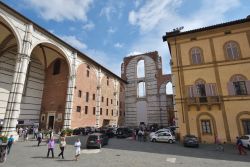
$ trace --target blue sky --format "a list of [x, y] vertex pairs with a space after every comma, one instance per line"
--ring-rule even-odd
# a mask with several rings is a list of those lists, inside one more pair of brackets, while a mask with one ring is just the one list
[[125, 56], [154, 51], [158, 51], [163, 60], [163, 73], [170, 73], [169, 60], [170, 58], [167, 44], [162, 42], [162, 37], [166, 31], [170, 31], [177, 27], [184, 26], [184, 31], [243, 18], [250, 14], [250, 0], [2, 0], [8, 5], [65, 41], [80, 50], [87, 55], [120, 76], [120, 66]]

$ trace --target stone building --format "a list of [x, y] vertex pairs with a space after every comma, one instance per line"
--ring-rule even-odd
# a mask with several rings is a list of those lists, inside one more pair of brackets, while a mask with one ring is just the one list
[[173, 118], [173, 106], [172, 95], [166, 95], [166, 84], [171, 81], [171, 74], [163, 75], [162, 72], [162, 62], [161, 58], [158, 54], [158, 52], [150, 52], [143, 54], [130, 56], [124, 58], [121, 68], [121, 78], [127, 81], [125, 92], [125, 124], [128, 126], [138, 127], [140, 124], [151, 125], [156, 124], [160, 126], [167, 126], [171, 125]]
[[163, 37], [163, 41], [167, 41], [171, 55], [172, 63], [173, 84], [176, 88], [175, 95], [176, 107], [178, 119], [179, 131], [181, 137], [187, 134], [193, 134], [199, 137], [200, 142], [213, 143], [216, 135], [224, 142], [231, 142], [235, 141], [235, 137], [250, 133], [250, 74], [249, 70], [250, 64], [250, 17], [247, 18], [184, 32], [177, 31], [169, 32]]
[[28, 125], [39, 124], [42, 129], [52, 128], [56, 130], [64, 128], [73, 128], [81, 126], [99, 126], [110, 124], [123, 124], [124, 110], [124, 105], [123, 96], [125, 81], [104, 67], [93, 60], [85, 54], [76, 49], [35, 23], [6, 5], [0, 1], [0, 114], [1, 124], [3, 131], [9, 134], [15, 131], [16, 125]]

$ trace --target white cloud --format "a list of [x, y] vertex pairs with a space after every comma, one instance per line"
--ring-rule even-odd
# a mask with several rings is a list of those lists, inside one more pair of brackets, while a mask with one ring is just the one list
[[114, 47], [118, 48], [122, 48], [124, 45], [118, 42], [114, 44]]
[[53, 20], [58, 21], [69, 20], [74, 21], [78, 20], [85, 21], [87, 20], [87, 11], [88, 13], [90, 7], [93, 2], [93, 0], [41, 0], [24, 0], [25, 3], [41, 15], [42, 18], [46, 20]]
[[[117, 57], [115, 55], [111, 55], [104, 52], [100, 50], [92, 49], [87, 49], [85, 52], [87, 56], [91, 57], [94, 60], [112, 72], [117, 75], [120, 76], [121, 70], [121, 62], [119, 63], [118, 64], [119, 60], [113, 60]], [[112, 56], [112, 61], [110, 61], [110, 59]]]
[[58, 36], [66, 42], [72, 45], [72, 46], [77, 48], [81, 50], [87, 49], [87, 45], [86, 44], [82, 42], [74, 36]]
[[92, 22], [90, 22], [82, 26], [83, 29], [89, 31], [94, 29], [95, 28], [95, 24]]
[[135, 55], [139, 55], [144, 53], [142, 52], [137, 51], [133, 51], [129, 53], [125, 56], [127, 57]]
[[101, 16], [105, 16], [108, 21], [111, 21], [113, 17], [117, 17], [119, 19], [122, 17], [123, 13], [124, 6], [126, 5], [123, 1], [111, 0], [109, 0], [101, 10], [100, 15]]
[[109, 31], [107, 32], [111, 34], [116, 32], [116, 29], [111, 27], [107, 30]]
[[138, 27], [141, 33], [140, 37], [132, 43], [129, 51], [131, 52], [136, 50], [143, 53], [148, 52], [154, 51], [158, 51], [160, 56], [162, 56], [163, 71], [166, 73], [170, 73], [169, 61], [170, 57], [167, 44], [162, 42], [162, 37], [166, 31], [170, 31], [177, 27], [184, 26], [184, 31], [189, 30], [219, 23], [224, 22], [226, 13], [232, 9], [240, 5], [240, 0], [201, 0], [201, 5], [187, 15], [181, 15], [177, 12], [183, 7], [184, 9], [184, 0], [166, 0], [161, 3], [157, 0], [152, 0], [150, 1], [146, 1], [146, 3], [140, 5], [138, 9], [130, 10], [129, 17], [129, 22], [130, 24]]

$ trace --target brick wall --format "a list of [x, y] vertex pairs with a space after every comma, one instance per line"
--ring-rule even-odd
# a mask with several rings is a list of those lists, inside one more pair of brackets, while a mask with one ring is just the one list
[[[69, 72], [67, 63], [64, 59], [60, 59], [61, 65], [60, 69], [60, 73], [56, 75], [53, 75], [53, 67], [56, 60], [50, 64], [50, 65], [46, 70], [45, 82], [44, 87], [42, 102], [41, 112], [40, 119], [40, 128], [45, 129], [47, 128], [46, 123], [47, 125], [48, 118], [48, 114], [55, 114], [55, 118], [54, 127], [55, 130], [61, 129], [63, 125], [63, 119], [65, 110], [65, 106], [67, 90], [68, 80], [68, 76]], [[62, 119], [58, 120], [57, 119], [58, 116], [61, 116]], [[42, 118], [43, 117], [46, 119], [42, 120]]]

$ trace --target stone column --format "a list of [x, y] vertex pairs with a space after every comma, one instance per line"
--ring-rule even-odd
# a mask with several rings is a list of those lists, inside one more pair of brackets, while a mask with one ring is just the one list
[[18, 53], [15, 69], [12, 85], [10, 94], [9, 95], [8, 101], [5, 114], [3, 128], [3, 134], [6, 135], [14, 134], [16, 129], [17, 121], [19, 117], [20, 111], [20, 107], [24, 85], [26, 79], [26, 75], [30, 59], [30, 55], [27, 54], [29, 53], [32, 43], [32, 36], [33, 26], [31, 25], [27, 25], [23, 41], [22, 40], [22, 45], [20, 49], [20, 53]]
[[73, 57], [71, 67], [68, 83], [67, 94], [65, 108], [64, 120], [63, 129], [70, 128], [71, 128], [71, 115], [73, 108], [73, 98], [75, 85], [76, 75], [76, 64], [77, 52], [73, 52], [75, 53], [72, 53]]
[[116, 127], [118, 124], [118, 120], [119, 116], [118, 118], [119, 113], [118, 115], [119, 109], [119, 105], [117, 103], [119, 95], [118, 91], [119, 92], [118, 90], [119, 86], [118, 85], [118, 81], [115, 81], [115, 88], [114, 92], [115, 100], [114, 102], [115, 106], [115, 114], [114, 114], [116, 121], [115, 120], [116, 124], [115, 123]]
[[100, 126], [100, 116], [101, 100], [101, 81], [102, 77], [101, 73], [101, 69], [99, 68], [97, 72], [97, 90], [96, 105], [96, 127], [99, 128]]

